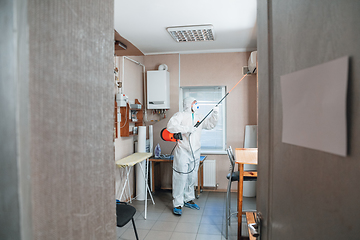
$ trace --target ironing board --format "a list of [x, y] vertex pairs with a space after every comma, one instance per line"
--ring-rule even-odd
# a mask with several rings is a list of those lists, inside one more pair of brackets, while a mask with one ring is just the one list
[[[126, 186], [126, 184], [128, 184], [129, 196], [131, 196], [130, 193], [129, 179], [129, 175], [131, 168], [137, 164], [142, 162], [142, 161], [146, 160], [146, 169], [148, 169], [148, 161], [147, 161], [152, 155], [152, 153], [142, 153], [138, 152], [130, 155], [124, 158], [120, 159], [115, 162], [118, 167], [122, 168], [126, 168], [126, 180], [121, 192], [120, 199], [120, 201], [122, 197]], [[147, 193], [148, 191], [151, 198], [153, 204], [155, 204], [150, 190], [148, 185], [147, 176], [147, 170], [145, 174], [145, 172], [141, 164], [139, 164], [145, 183], [146, 190], [145, 191], [145, 213], [144, 217], [146, 220], [147, 214]], [[131, 197], [130, 197], [130, 201], [131, 201]]]

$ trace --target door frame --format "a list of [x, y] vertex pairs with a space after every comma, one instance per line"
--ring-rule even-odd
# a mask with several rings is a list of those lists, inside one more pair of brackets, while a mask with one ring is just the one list
[[273, 71], [272, 46], [271, 9], [272, 0], [258, 0], [257, 21], [258, 21], [257, 28], [258, 68], [257, 80], [258, 82], [258, 168], [257, 193], [257, 211], [261, 213], [262, 217], [261, 222], [261, 240], [266, 240], [270, 239], [271, 233], [271, 227], [268, 226], [271, 221], [271, 210], [272, 168], [272, 152], [273, 136], [272, 132], [273, 116], [272, 117], [273, 101], [272, 97], [273, 89]]

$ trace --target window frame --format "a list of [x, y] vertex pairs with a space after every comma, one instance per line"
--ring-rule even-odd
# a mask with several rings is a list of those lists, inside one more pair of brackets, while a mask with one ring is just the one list
[[[201, 148], [201, 154], [209, 154], [224, 155], [228, 153], [226, 153], [227, 139], [227, 123], [226, 118], [227, 112], [227, 104], [226, 97], [221, 103], [221, 105], [222, 111], [220, 111], [222, 119], [223, 119], [222, 142], [222, 147], [220, 150], [219, 148], [205, 149]], [[207, 89], [216, 88], [221, 88], [221, 96], [224, 96], [226, 93], [226, 86], [222, 85], [218, 86], [181, 86], [179, 92], [179, 111], [183, 111], [183, 109], [184, 89], [204, 89], [209, 88]], [[214, 105], [214, 107], [216, 103], [222, 99], [220, 97], [218, 100]], [[207, 114], [203, 114], [204, 117]]]

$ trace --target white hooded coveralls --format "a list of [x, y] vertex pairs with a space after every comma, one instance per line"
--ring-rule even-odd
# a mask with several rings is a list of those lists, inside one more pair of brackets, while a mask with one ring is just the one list
[[[183, 207], [184, 203], [195, 199], [194, 186], [196, 182], [200, 158], [200, 152], [201, 144], [200, 140], [201, 136], [201, 129], [205, 129], [209, 130], [214, 128], [216, 126], [218, 119], [218, 113], [214, 111], [210, 116], [209, 115], [197, 129], [193, 127], [197, 122], [202, 120], [203, 116], [196, 113], [192, 113], [191, 104], [196, 101], [193, 97], [184, 98], [183, 105], [183, 112], [178, 112], [172, 116], [167, 125], [167, 130], [172, 133], [176, 133], [181, 132], [183, 140], [179, 140], [174, 152], [173, 168], [177, 171], [173, 171], [172, 187], [173, 201], [173, 207]], [[194, 170], [188, 174], [183, 174], [192, 170], [194, 167]], [[191, 135], [189, 144], [189, 135], [191, 131]], [[195, 156], [195, 169], [194, 166], [194, 158]], [[194, 155], [191, 154], [193, 150]], [[189, 147], [191, 142], [191, 148]]]

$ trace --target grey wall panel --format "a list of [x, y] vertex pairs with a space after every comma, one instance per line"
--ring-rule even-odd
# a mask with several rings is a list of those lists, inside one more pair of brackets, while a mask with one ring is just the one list
[[18, 148], [16, 134], [17, 127], [16, 124], [16, 118], [17, 104], [15, 99], [17, 90], [16, 87], [17, 86], [16, 71], [17, 65], [15, 52], [16, 42], [13, 31], [15, 27], [14, 16], [14, 3], [11, 1], [1, 1], [0, 16], [1, 43], [0, 48], [1, 52], [0, 57], [0, 65], [1, 69], [0, 74], [1, 79], [0, 84], [0, 110], [1, 114], [0, 127], [0, 157], [2, 166], [0, 169], [0, 188], [1, 192], [0, 203], [0, 239], [20, 239], [20, 232], [16, 230], [20, 229], [20, 220], [19, 197], [18, 186], [17, 149]]
[[0, 174], [0, 238], [5, 240], [9, 239], [13, 240], [20, 239], [32, 239], [31, 210], [31, 194], [29, 144], [29, 118], [28, 69], [28, 36], [27, 13], [27, 0], [8, 1], [6, 0], [0, 2], [0, 93], [0, 157], [1, 161]]
[[269, 10], [269, 2], [266, 0], [258, 0], [257, 18], [258, 40], [257, 38], [258, 64], [258, 71], [257, 75], [258, 79], [258, 156], [259, 160], [258, 165], [257, 196], [257, 208], [263, 215], [261, 240], [267, 240], [271, 229], [268, 225], [271, 214], [269, 206], [271, 199], [269, 195], [271, 183], [270, 175], [271, 167], [271, 146], [272, 142], [271, 135], [272, 116], [271, 105], [272, 97], [271, 93], [272, 87], [271, 67], [272, 61], [270, 61], [271, 51], [271, 28], [269, 28], [270, 15]]
[[34, 239], [116, 239], [116, 233], [114, 177], [115, 170], [113, 136], [113, 111], [114, 107], [113, 82], [113, 0], [52, 1], [29, 0], [30, 47], [30, 93], [31, 127], [32, 190]]
[[[360, 211], [358, 200], [360, 196], [357, 185], [360, 180], [359, 170], [360, 166], [360, 151], [358, 147], [360, 143], [360, 115], [359, 110], [360, 70], [360, 33], [358, 25], [360, 21], [360, 2], [336, 0], [332, 1], [282, 1], [274, 0], [269, 3], [270, 18], [268, 22], [271, 29], [267, 34], [271, 39], [268, 51], [271, 60], [269, 75], [258, 81], [270, 81], [270, 109], [272, 113], [270, 132], [271, 146], [268, 152], [270, 161], [270, 191], [269, 195], [270, 221], [269, 239], [356, 239], [360, 234], [360, 230], [357, 226], [358, 217], [356, 213]], [[327, 153], [282, 143], [282, 107], [279, 76], [339, 58], [347, 55], [351, 57], [349, 80], [348, 101], [347, 107], [348, 111], [349, 153], [347, 157], [341, 157]], [[260, 124], [266, 124], [263, 119]], [[261, 134], [261, 125], [258, 132]]]
[[28, 15], [27, 13], [28, 9], [27, 0], [16, 0], [17, 18], [17, 43], [16, 58], [18, 63], [17, 76], [17, 119], [18, 129], [17, 133], [18, 145], [18, 166], [19, 172], [18, 176], [19, 180], [20, 204], [20, 209], [21, 239], [33, 239], [32, 213], [31, 190], [31, 170], [30, 147], [30, 125], [29, 80], [29, 38]]

